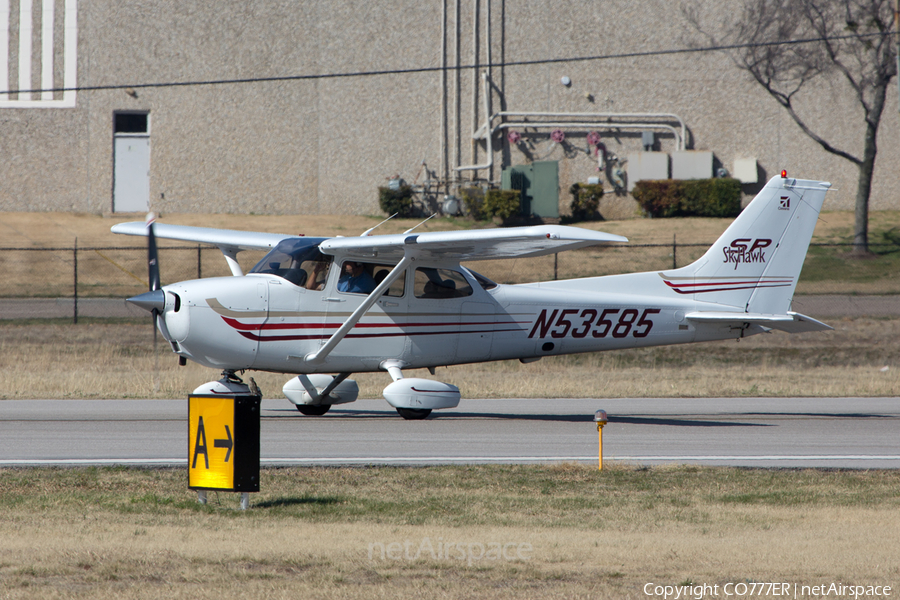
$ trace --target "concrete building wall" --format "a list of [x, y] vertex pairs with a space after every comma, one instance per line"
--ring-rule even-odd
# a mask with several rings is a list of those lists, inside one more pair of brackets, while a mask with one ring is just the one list
[[[535, 159], [560, 161], [560, 206], [567, 211], [569, 185], [597, 175], [597, 158], [588, 151], [585, 127], [565, 128], [566, 144], [552, 144], [546, 129], [524, 135], [522, 145], [509, 145], [504, 131], [492, 139], [493, 168], [457, 171], [455, 167], [486, 163], [488, 149], [471, 135], [485, 120], [481, 71], [488, 70], [493, 86], [490, 110], [573, 112], [656, 112], [677, 114], [687, 123], [689, 148], [711, 151], [729, 172], [735, 158], [757, 157], [763, 180], [785, 169], [798, 177], [830, 179], [838, 190], [828, 196], [826, 208], [853, 208], [857, 167], [824, 151], [802, 133], [785, 112], [722, 53], [683, 54], [530, 65], [512, 63], [550, 58], [625, 54], [684, 47], [690, 34], [678, 3], [580, 0], [445, 0], [380, 2], [260, 0], [243, 3], [148, 2], [128, 0], [33, 0], [31, 14], [37, 24], [48, 2], [54, 10], [54, 36], [61, 39], [66, 8], [77, 8], [77, 86], [82, 87], [72, 108], [19, 107], [0, 98], [0, 209], [107, 213], [113, 209], [113, 116], [116, 111], [147, 111], [150, 123], [150, 205], [154, 211], [289, 214], [379, 214], [376, 188], [395, 175], [430, 188], [436, 200], [462, 185], [499, 183], [501, 168]], [[824, 81], [801, 101], [801, 109], [823, 136], [856, 153], [862, 153], [862, 117], [849, 90], [837, 82]], [[897, 208], [900, 148], [896, 90], [892, 87], [882, 124], [871, 209]], [[9, 98], [15, 101], [20, 66], [18, 25], [24, 0], [10, 0]], [[641, 148], [640, 132], [600, 130], [605, 148], [621, 157]], [[609, 217], [633, 215], [635, 202], [607, 193], [600, 208]], [[54, 87], [64, 87], [64, 49], [58, 40], [54, 45]], [[240, 80], [226, 84], [144, 87], [140, 84], [216, 81]], [[252, 82], [246, 79], [329, 74], [341, 76]], [[345, 77], [352, 73], [426, 68], [418, 72]], [[33, 89], [42, 88], [40, 59], [31, 66]], [[732, 8], [727, 1], [709, 7], [712, 21]], [[660, 134], [657, 149], [672, 153], [674, 138]], [[42, 29], [35, 24], [32, 48], [40, 48]], [[489, 61], [509, 66], [472, 69]]]

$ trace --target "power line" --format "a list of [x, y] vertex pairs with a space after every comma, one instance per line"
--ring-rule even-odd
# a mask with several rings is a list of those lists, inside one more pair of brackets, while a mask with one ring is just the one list
[[439, 67], [419, 67], [415, 68], [295, 75], [173, 82], [118, 84], [35, 89], [29, 90], [9, 90], [5, 93], [31, 93], [104, 91], [123, 89], [145, 89], [179, 87], [224, 85], [350, 78], [416, 74], [450, 71], [459, 71], [475, 69], [502, 68], [634, 58], [643, 58], [698, 53], [806, 44], [819, 42], [887, 36], [895, 35], [893, 32], [878, 32], [869, 34], [854, 34], [765, 42], [707, 46], [695, 48], [682, 48], [572, 57], [484, 63]]

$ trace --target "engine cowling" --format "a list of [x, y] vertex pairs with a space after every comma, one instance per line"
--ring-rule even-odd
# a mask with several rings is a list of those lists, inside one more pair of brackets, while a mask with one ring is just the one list
[[459, 388], [450, 384], [422, 378], [404, 378], [396, 381], [386, 387], [383, 391], [383, 395], [389, 404], [395, 408], [426, 410], [452, 408], [458, 406], [461, 396]]

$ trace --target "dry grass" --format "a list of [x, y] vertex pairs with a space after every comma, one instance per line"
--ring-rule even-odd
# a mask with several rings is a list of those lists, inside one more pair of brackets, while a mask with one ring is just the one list
[[[667, 585], [761, 581], [778, 581], [812, 585], [832, 582], [897, 586], [900, 580], [896, 486], [897, 472], [780, 471], [675, 467], [644, 469], [618, 465], [600, 473], [586, 466], [561, 465], [546, 467], [440, 467], [416, 469], [269, 469], [263, 471], [262, 492], [253, 496], [251, 511], [236, 512], [237, 497], [224, 493], [205, 508], [197, 506], [182, 471], [99, 469], [0, 471], [0, 537], [0, 583], [4, 598], [433, 598], [643, 598], [642, 586], [649, 582]], [[479, 545], [526, 544], [532, 551], [477, 559]], [[382, 556], [379, 547], [393, 542], [404, 549]], [[438, 544], [453, 545], [454, 551], [441, 554]]]
[[[61, 248], [52, 253], [23, 250], [0, 252], [0, 296], [71, 297], [74, 281], [74, 240], [78, 238], [78, 283], [80, 296], [127, 297], [143, 292], [146, 286], [146, 258], [142, 250], [145, 239], [111, 234], [109, 228], [116, 222], [135, 219], [135, 215], [108, 217], [59, 213], [0, 213], [3, 248]], [[631, 241], [629, 245], [562, 253], [558, 257], [557, 272], [560, 279], [665, 269], [672, 267], [672, 237], [678, 237], [677, 264], [681, 267], [698, 258], [731, 222], [727, 219], [638, 219], [578, 224], [583, 227], [624, 235]], [[894, 244], [878, 247], [881, 254], [864, 261], [849, 259], [842, 248], [812, 248], [798, 286], [798, 293], [900, 294], [900, 247], [893, 243], [900, 223], [900, 210], [872, 213], [870, 242]], [[322, 236], [355, 235], [377, 224], [382, 217], [350, 216], [287, 216], [174, 214], [163, 217], [165, 223]], [[518, 283], [553, 279], [554, 275], [554, 256], [524, 260], [480, 261], [467, 265], [502, 283]], [[198, 277], [198, 249], [186, 243], [161, 240], [161, 246], [177, 246], [183, 249], [166, 248], [161, 255], [162, 278], [165, 283]], [[813, 241], [819, 243], [850, 242], [852, 213], [824, 213], [818, 224]], [[204, 277], [229, 275], [229, 271], [217, 248], [205, 248], [200, 267]], [[446, 218], [427, 222], [417, 231], [434, 231], [488, 226], [482, 223]], [[392, 220], [377, 230], [382, 233], [400, 233], [417, 224], [416, 219]], [[245, 272], [263, 257], [264, 252], [250, 251], [237, 255]]]
[[[548, 358], [525, 366], [516, 361], [454, 366], [437, 370], [435, 378], [460, 386], [464, 398], [552, 397], [557, 398], [595, 396], [614, 397], [845, 396], [900, 396], [900, 319], [857, 319], [834, 320], [835, 331], [794, 335], [775, 333], [742, 340]], [[181, 368], [164, 343], [159, 342], [159, 373], [155, 372], [152, 329], [148, 321], [110, 323], [97, 320], [74, 325], [60, 322], [1, 323], [0, 333], [0, 398], [181, 398], [202, 383], [219, 377], [219, 372], [192, 364]], [[361, 387], [361, 398], [378, 398], [390, 380], [386, 373], [354, 374]], [[251, 372], [267, 397], [278, 398], [289, 375]], [[417, 376], [431, 377], [424, 371], [409, 371]]]
[[[52, 212], [40, 213], [0, 213], [0, 227], [3, 231], [2, 247], [41, 247], [70, 246], [77, 236], [80, 246], [143, 246], [143, 239], [112, 235], [109, 230], [112, 224], [143, 219], [143, 215], [124, 215], [106, 216]], [[218, 214], [163, 214], [159, 220], [165, 223], [313, 236], [358, 235], [383, 220], [385, 216], [350, 216], [308, 215], [282, 216]], [[577, 226], [626, 236], [633, 244], [670, 244], [675, 235], [680, 243], [712, 243], [730, 223], [731, 219], [691, 218], [687, 219], [631, 219], [612, 221], [578, 223]], [[822, 212], [812, 242], [829, 243], [848, 241], [853, 225], [853, 211]], [[870, 215], [870, 227], [873, 232], [900, 227], [900, 211], [873, 211]], [[430, 221], [420, 227], [419, 231], [437, 231], [486, 226], [465, 220], [441, 218]], [[419, 219], [393, 219], [378, 229], [378, 233], [400, 233], [417, 224]]]

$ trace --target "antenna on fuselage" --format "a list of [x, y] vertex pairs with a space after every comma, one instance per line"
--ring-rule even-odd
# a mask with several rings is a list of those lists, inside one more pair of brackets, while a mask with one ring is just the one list
[[369, 235], [374, 230], [379, 227], [383, 224], [397, 216], [400, 213], [398, 212], [392, 215], [375, 226], [367, 230], [359, 236], [361, 237], [365, 237]]
[[403, 234], [407, 234], [411, 232], [428, 221], [438, 215], [435, 213], [430, 216], [418, 224], [404, 232], [403, 233]]

